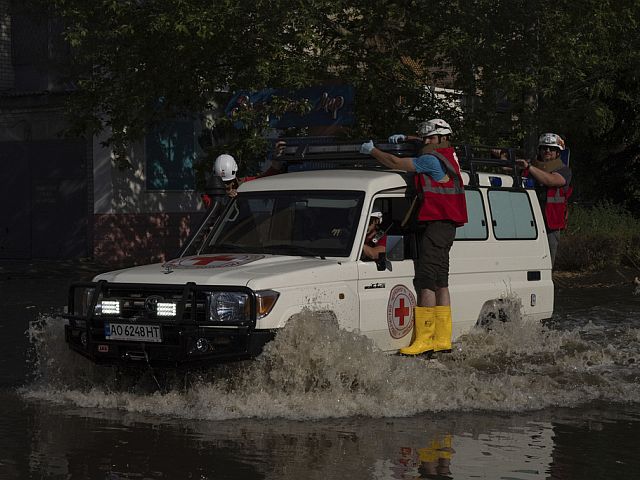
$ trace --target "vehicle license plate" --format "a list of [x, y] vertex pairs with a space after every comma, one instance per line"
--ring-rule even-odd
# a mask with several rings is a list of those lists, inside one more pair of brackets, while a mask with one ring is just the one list
[[137, 341], [162, 343], [161, 330], [160, 325], [139, 325], [115, 323], [105, 323], [104, 329], [105, 333], [105, 340]]

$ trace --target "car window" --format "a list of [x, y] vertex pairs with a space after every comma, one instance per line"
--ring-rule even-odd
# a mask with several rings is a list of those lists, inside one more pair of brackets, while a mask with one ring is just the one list
[[531, 205], [527, 193], [522, 191], [494, 190], [489, 190], [488, 195], [489, 203], [493, 226], [493, 230], [495, 238], [500, 240], [523, 239], [533, 239], [537, 238], [537, 230]]
[[484, 240], [488, 238], [488, 232], [485, 212], [481, 192], [477, 190], [466, 190], [465, 193], [468, 216], [468, 222], [464, 225], [456, 229], [456, 240]]

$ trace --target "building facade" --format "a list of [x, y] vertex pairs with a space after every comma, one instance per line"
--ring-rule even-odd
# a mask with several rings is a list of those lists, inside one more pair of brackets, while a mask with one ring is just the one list
[[165, 260], [177, 252], [189, 234], [192, 225], [202, 213], [202, 206], [195, 189], [192, 164], [197, 153], [197, 122], [177, 122], [150, 134], [131, 148], [131, 168], [120, 170], [114, 166], [110, 150], [102, 146], [100, 137], [66, 137], [65, 100], [73, 91], [73, 86], [62, 81], [55, 68], [69, 56], [68, 48], [62, 39], [60, 23], [50, 19], [40, 19], [20, 9], [18, 2], [0, 0], [0, 178], [4, 181], [0, 193], [0, 259], [67, 259], [88, 257], [106, 263], [136, 263]]

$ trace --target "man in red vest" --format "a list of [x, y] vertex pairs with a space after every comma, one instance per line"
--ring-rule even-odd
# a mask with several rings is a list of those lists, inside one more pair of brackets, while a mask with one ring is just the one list
[[572, 192], [571, 182], [572, 172], [568, 165], [564, 165], [561, 159], [561, 153], [565, 148], [565, 142], [559, 135], [552, 133], [544, 133], [539, 137], [538, 146], [538, 155], [536, 160], [532, 161], [521, 159], [516, 160], [517, 164], [524, 169], [522, 176], [532, 178], [535, 182], [536, 191], [543, 210], [550, 250], [552, 265], [554, 264], [561, 231], [567, 227], [567, 202]]
[[448, 287], [449, 253], [454, 240], [457, 227], [467, 223], [466, 201], [459, 163], [454, 150], [449, 141], [452, 133], [450, 125], [442, 119], [432, 119], [420, 125], [417, 137], [400, 134], [393, 135], [388, 139], [392, 143], [418, 139], [423, 142], [422, 154], [416, 158], [402, 158], [375, 148], [373, 141], [365, 142], [361, 147], [360, 152], [371, 156], [389, 168], [416, 173], [415, 180], [420, 199], [418, 220], [424, 227], [415, 278], [415, 284], [419, 298], [414, 313], [414, 339], [411, 345], [399, 351], [406, 355], [417, 355], [429, 352], [451, 352], [452, 323], [449, 291]]

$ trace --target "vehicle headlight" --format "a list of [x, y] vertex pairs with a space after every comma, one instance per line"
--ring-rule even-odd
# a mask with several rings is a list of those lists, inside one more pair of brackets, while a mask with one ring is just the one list
[[95, 314], [98, 315], [119, 315], [121, 311], [121, 306], [119, 300], [108, 300], [100, 299], [96, 305]]
[[73, 311], [69, 312], [70, 314], [78, 316], [86, 316], [88, 313], [92, 298], [96, 288], [75, 288], [73, 292]]
[[212, 292], [207, 294], [208, 317], [209, 321], [229, 323], [242, 323], [248, 320], [249, 312], [249, 308], [248, 295], [244, 293], [234, 292]]

